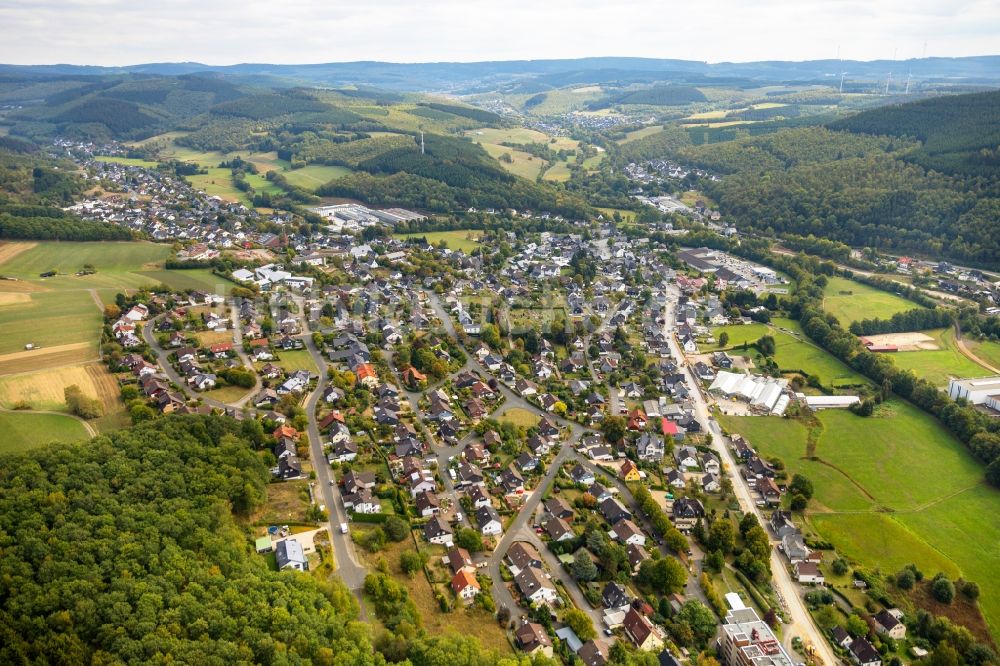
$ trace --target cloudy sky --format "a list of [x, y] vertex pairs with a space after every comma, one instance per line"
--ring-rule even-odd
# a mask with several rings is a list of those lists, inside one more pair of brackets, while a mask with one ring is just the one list
[[0, 0], [0, 62], [25, 64], [58, 63], [113, 65], [173, 61], [194, 61], [219, 65], [243, 62], [304, 63], [362, 60], [405, 62], [556, 58], [610, 55], [721, 61], [836, 58], [867, 60], [929, 56], [962, 56], [1000, 53], [1000, 2], [991, 0], [589, 0], [278, 0]]

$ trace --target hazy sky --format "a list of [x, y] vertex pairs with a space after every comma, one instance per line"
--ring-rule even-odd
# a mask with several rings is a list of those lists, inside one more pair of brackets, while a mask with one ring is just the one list
[[837, 57], [863, 60], [916, 57], [933, 56], [1000, 54], [1000, 3], [995, 0], [559, 0], [269, 0], [0, 0], [0, 63], [58, 63], [114, 65], [170, 61], [194, 61], [218, 65], [242, 62], [299, 63], [364, 60], [405, 62], [556, 58], [608, 55], [693, 59], [713, 62], [776, 59], [798, 60]]

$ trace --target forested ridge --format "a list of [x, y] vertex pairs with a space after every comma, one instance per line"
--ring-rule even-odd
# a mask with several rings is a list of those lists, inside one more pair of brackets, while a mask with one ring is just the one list
[[728, 176], [718, 181], [705, 181], [705, 191], [718, 202], [724, 216], [741, 229], [777, 236], [788, 234], [813, 235], [849, 244], [957, 260], [991, 267], [1000, 262], [1000, 179], [937, 172], [909, 160], [909, 156], [922, 148], [915, 138], [859, 134], [814, 127], [784, 130], [774, 134], [715, 144], [677, 148], [674, 154], [680, 161]]
[[3, 663], [150, 663], [176, 661], [191, 663], [305, 663], [313, 660], [333, 662], [334, 654], [347, 663], [373, 663], [365, 629], [350, 624], [355, 614], [352, 597], [341, 585], [321, 586], [311, 579], [269, 571], [263, 559], [255, 557], [233, 514], [247, 514], [264, 500], [269, 471], [261, 458], [240, 439], [237, 421], [214, 417], [171, 417], [101, 437], [85, 444], [45, 447], [22, 457], [6, 457], [0, 465], [0, 658]]
[[1000, 162], [1000, 91], [965, 95], [945, 96], [871, 110], [831, 123], [829, 127], [850, 132], [901, 137], [914, 137], [924, 144], [908, 155], [908, 160], [937, 171], [996, 177]]

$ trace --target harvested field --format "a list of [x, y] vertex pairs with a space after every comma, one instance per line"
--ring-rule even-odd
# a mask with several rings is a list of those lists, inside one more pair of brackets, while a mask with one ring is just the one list
[[0, 264], [1, 264], [11, 259], [22, 252], [29, 250], [35, 247], [38, 244], [34, 242], [4, 242], [0, 244]]
[[101, 363], [85, 364], [53, 368], [0, 377], [0, 405], [10, 407], [19, 401], [27, 401], [34, 409], [65, 410], [64, 388], [71, 385], [78, 385], [85, 395], [100, 400], [107, 414], [121, 408], [118, 385], [115, 379]]
[[68, 344], [23, 351], [0, 355], [0, 375], [6, 375], [29, 372], [69, 365], [95, 359], [96, 355], [92, 344], [88, 342], [80, 342]]
[[16, 305], [30, 302], [31, 298], [27, 293], [19, 292], [0, 292], [0, 307], [12, 305]]
[[896, 333], [865, 336], [865, 339], [870, 341], [877, 346], [883, 346], [887, 345], [896, 346], [900, 352], [915, 351], [930, 351], [939, 350], [940, 347], [934, 338], [924, 333], [918, 332], [908, 332], [906, 333]]

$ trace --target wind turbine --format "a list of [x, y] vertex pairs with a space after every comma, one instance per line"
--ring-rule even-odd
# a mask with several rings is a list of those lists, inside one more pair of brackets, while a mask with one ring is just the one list
[[844, 79], [846, 75], [846, 72], [842, 72], [840, 80], [839, 93], [843, 95], [843, 91]]

